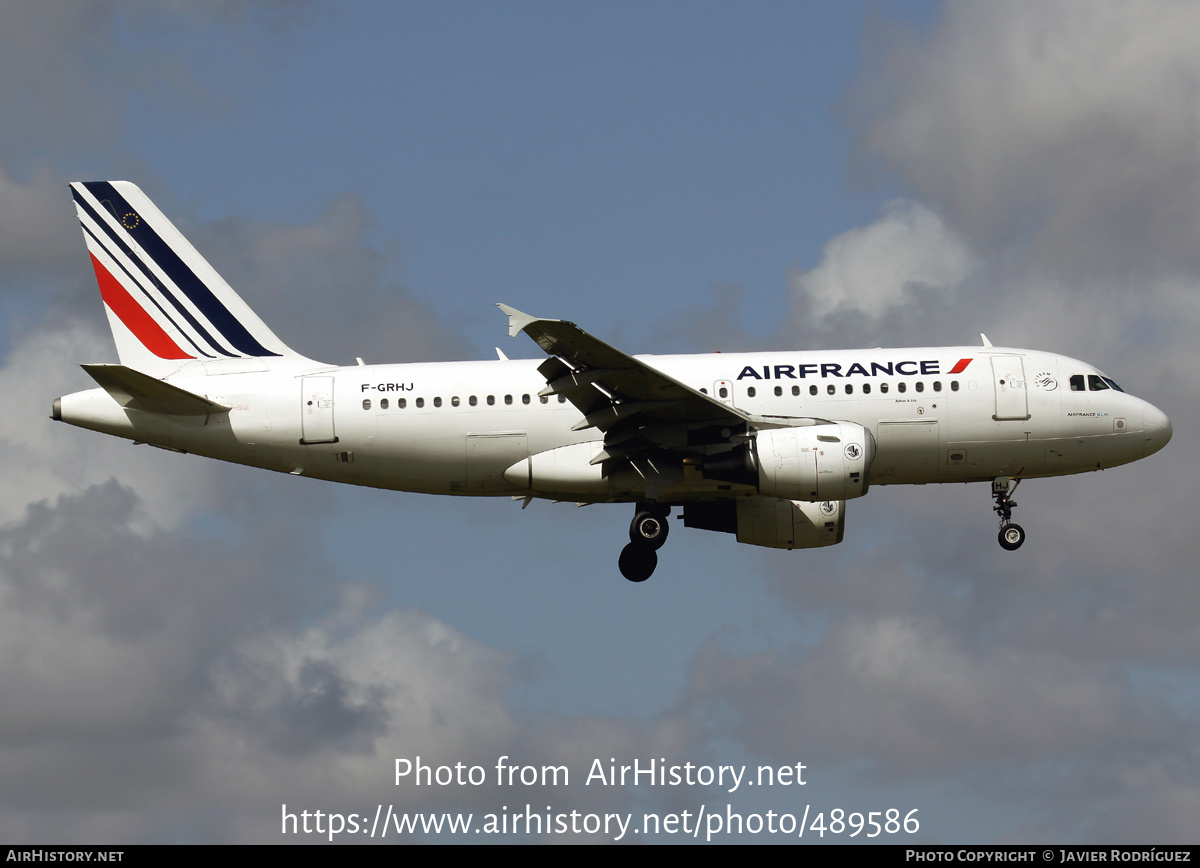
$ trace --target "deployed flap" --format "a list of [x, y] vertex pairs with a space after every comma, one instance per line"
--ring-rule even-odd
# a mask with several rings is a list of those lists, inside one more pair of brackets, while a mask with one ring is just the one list
[[86, 364], [81, 366], [91, 377], [123, 407], [161, 414], [190, 416], [215, 414], [228, 411], [230, 407], [211, 401], [206, 398], [122, 365], [102, 364]]

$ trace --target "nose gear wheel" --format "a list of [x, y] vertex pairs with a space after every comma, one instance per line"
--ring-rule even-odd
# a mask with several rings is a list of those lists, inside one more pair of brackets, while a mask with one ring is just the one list
[[998, 537], [999, 544], [1006, 550], [1013, 551], [1020, 547], [1023, 543], [1025, 539], [1025, 532], [1021, 526], [1014, 523], [1010, 523], [1002, 526], [999, 532]]

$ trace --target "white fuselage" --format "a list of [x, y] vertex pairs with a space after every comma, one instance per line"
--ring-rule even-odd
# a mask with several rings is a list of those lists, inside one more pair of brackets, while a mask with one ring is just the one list
[[[547, 382], [537, 371], [538, 361], [506, 360], [343, 367], [312, 367], [244, 373], [206, 373], [201, 365], [188, 366], [167, 382], [232, 408], [228, 413], [185, 417], [125, 410], [101, 388], [61, 398], [61, 419], [72, 424], [169, 448], [288, 473], [395, 490], [458, 495], [529, 495], [586, 501], [637, 501], [645, 486], [635, 472], [606, 478], [589, 460], [601, 450], [604, 436], [594, 428], [572, 431], [582, 414], [561, 396], [538, 397]], [[636, 357], [682, 383], [758, 416], [814, 418], [861, 423], [875, 437], [876, 453], [868, 476], [873, 484], [918, 484], [1064, 475], [1124, 464], [1159, 450], [1172, 435], [1168, 417], [1146, 401], [1110, 387], [1090, 365], [1056, 354], [991, 347], [929, 348]], [[663, 501], [730, 497], [731, 487], [686, 471], [659, 494]], [[531, 484], [523, 469], [545, 454], [557, 457], [557, 482]]]

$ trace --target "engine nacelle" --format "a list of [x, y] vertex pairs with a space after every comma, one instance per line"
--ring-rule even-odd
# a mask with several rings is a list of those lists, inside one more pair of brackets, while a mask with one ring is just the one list
[[845, 501], [804, 502], [764, 496], [753, 496], [713, 502], [686, 504], [683, 513], [685, 526], [717, 531], [736, 533], [738, 542], [767, 547], [788, 549], [821, 547], [841, 542], [844, 534]]
[[869, 430], [855, 423], [837, 422], [824, 425], [759, 430], [755, 437], [751, 454], [758, 471], [758, 490], [763, 495], [806, 502], [837, 501], [862, 497], [869, 488], [868, 472], [875, 453], [874, 439]]

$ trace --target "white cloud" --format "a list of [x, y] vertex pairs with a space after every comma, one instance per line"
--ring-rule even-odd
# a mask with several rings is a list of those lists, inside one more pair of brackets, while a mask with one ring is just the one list
[[701, 665], [703, 683], [723, 682], [721, 693], [737, 712], [736, 732], [754, 748], [775, 756], [803, 751], [826, 764], [854, 759], [875, 774], [903, 775], [959, 772], [1005, 759], [1028, 763], [1052, 754], [1063, 756], [1146, 741], [1175, 729], [1169, 718], [1146, 714], [1111, 668], [1081, 663], [1056, 652], [1020, 649], [985, 641], [974, 647], [949, 624], [920, 616], [896, 615], [867, 619], [851, 616], [835, 624], [821, 643], [794, 662], [758, 656], [732, 661], [714, 653]]
[[[380, 802], [420, 809], [459, 807], [496, 810], [512, 797], [491, 772], [500, 755], [522, 764], [571, 764], [571, 789], [521, 788], [521, 798], [573, 808], [629, 806], [625, 789], [582, 787], [581, 756], [687, 755], [695, 745], [692, 730], [673, 724], [521, 715], [507, 704], [510, 658], [423, 611], [378, 608], [378, 600], [362, 588], [343, 585], [321, 558], [310, 526], [294, 522], [284, 538], [251, 523], [241, 543], [196, 538], [173, 530], [136, 530], [137, 496], [112, 481], [31, 509], [25, 520], [0, 527], [0, 690], [7, 698], [0, 722], [0, 782], [6, 809], [0, 816], [0, 833], [7, 838], [83, 841], [98, 828], [122, 841], [162, 839], [162, 823], [183, 840], [278, 841], [281, 803], [350, 811]], [[419, 756], [428, 765], [478, 764], [490, 772], [485, 787], [394, 785], [394, 759]], [[341, 592], [342, 602], [327, 612], [302, 592], [316, 582]]]
[[[147, 507], [138, 520], [167, 528], [211, 506], [212, 466], [142, 446], [134, 447], [129, 441], [93, 434], [50, 420], [52, 401], [63, 394], [96, 387], [77, 364], [115, 360], [111, 337], [75, 316], [61, 318], [58, 327], [37, 326], [15, 345], [0, 368], [0, 389], [9, 397], [8, 411], [0, 415], [0, 466], [5, 496], [0, 502], [0, 523], [20, 519], [29, 505], [85, 489], [115, 477], [137, 487]], [[95, 312], [99, 315], [100, 301], [95, 298]]]
[[878, 62], [856, 92], [863, 152], [897, 169], [922, 201], [934, 203], [978, 250], [1001, 250], [1013, 244], [1031, 244], [1042, 263], [1085, 275], [1112, 273], [1153, 274], [1182, 264], [1194, 268], [1200, 261], [1194, 240], [1200, 232], [1200, 176], [1195, 170], [1200, 147], [1200, 41], [1200, 7], [1184, 0], [1146, 4], [1113, 0], [1073, 0], [1069, 2], [948, 3], [944, 18], [926, 40], [888, 41], [870, 48]]
[[812, 315], [826, 317], [834, 313], [860, 313], [877, 320], [887, 315], [891, 309], [904, 303], [914, 290], [935, 290], [942, 294], [952, 291], [972, 270], [972, 256], [965, 246], [933, 211], [917, 202], [900, 200], [887, 203], [880, 218], [869, 226], [850, 230], [836, 237], [825, 246], [820, 263], [809, 271], [792, 275], [790, 282], [793, 294], [807, 297]]

